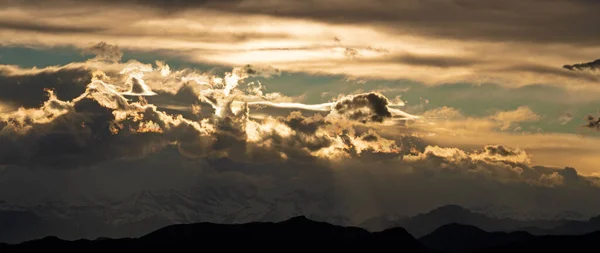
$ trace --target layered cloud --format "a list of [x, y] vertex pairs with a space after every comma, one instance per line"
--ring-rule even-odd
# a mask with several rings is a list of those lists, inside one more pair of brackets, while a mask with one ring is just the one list
[[533, 111], [528, 106], [520, 106], [513, 110], [499, 111], [493, 113], [485, 117], [469, 117], [464, 115], [460, 110], [450, 107], [445, 106], [425, 111], [423, 114], [423, 118], [430, 120], [432, 125], [455, 130], [474, 130], [487, 131], [496, 129], [504, 131], [506, 130], [523, 131], [521, 127], [518, 126], [519, 123], [528, 122], [532, 122], [540, 120], [541, 116]]
[[[495, 83], [511, 87], [534, 84], [553, 85], [563, 88], [583, 88], [597, 92], [598, 75], [587, 71], [571, 71], [562, 67], [565, 63], [589, 61], [590, 55], [600, 55], [600, 48], [593, 43], [598, 39], [591, 24], [597, 18], [593, 11], [597, 4], [590, 1], [573, 1], [561, 0], [543, 4], [537, 1], [496, 1], [482, 4], [474, 0], [448, 1], [372, 1], [368, 2], [328, 0], [310, 4], [284, 0], [270, 1], [257, 0], [243, 1], [179, 1], [172, 3], [161, 1], [131, 1], [119, 2], [107, 0], [85, 1], [56, 0], [52, 1], [5, 1], [0, 16], [0, 35], [4, 45], [61, 46], [73, 46], [86, 49], [91, 53], [101, 53], [98, 59], [111, 60], [120, 58], [120, 53], [106, 44], [96, 44], [99, 39], [115, 44], [126, 50], [155, 51], [180, 57], [193, 62], [221, 64], [232, 66], [243, 64], [268, 64], [283, 70], [313, 73], [337, 74], [363, 78], [410, 79], [429, 84], [468, 82], [480, 84]], [[586, 64], [571, 67], [575, 69], [583, 68]]]

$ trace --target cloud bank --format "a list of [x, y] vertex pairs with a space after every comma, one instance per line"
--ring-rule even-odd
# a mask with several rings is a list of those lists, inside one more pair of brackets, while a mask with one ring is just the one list
[[[15, 91], [13, 96], [0, 97], [0, 175], [1, 198], [34, 203], [51, 199], [78, 199], [79, 195], [124, 198], [139, 191], [188, 187], [216, 187], [222, 189], [244, 189], [264, 199], [276, 199], [287, 193], [302, 190], [320, 196], [319, 203], [331, 205], [326, 215], [340, 214], [358, 220], [389, 212], [415, 212], [450, 203], [471, 206], [477, 204], [500, 204], [522, 209], [564, 211], [565, 206], [575, 207], [585, 215], [600, 212], [600, 205], [590, 200], [600, 192], [598, 178], [581, 175], [574, 169], [535, 166], [526, 150], [488, 143], [472, 149], [437, 145], [431, 137], [444, 132], [430, 124], [431, 119], [444, 119], [447, 128], [455, 120], [466, 120], [457, 109], [446, 107], [417, 116], [406, 113], [379, 92], [369, 92], [346, 95], [322, 104], [311, 105], [279, 93], [268, 93], [252, 78], [279, 73], [268, 67], [241, 66], [220, 76], [191, 69], [172, 69], [162, 62], [147, 64], [132, 60], [123, 64], [117, 58], [96, 57], [89, 61], [39, 69], [25, 69], [12, 66], [2, 66], [1, 78], [11, 82], [4, 82], [0, 89]], [[473, 123], [483, 120], [498, 128], [537, 118], [537, 114], [524, 106], [511, 111], [498, 112], [484, 119], [472, 119]], [[135, 183], [138, 174], [153, 183]], [[304, 197], [294, 195], [290, 201], [299, 201]], [[114, 55], [114, 47], [104, 45], [110, 52]]]

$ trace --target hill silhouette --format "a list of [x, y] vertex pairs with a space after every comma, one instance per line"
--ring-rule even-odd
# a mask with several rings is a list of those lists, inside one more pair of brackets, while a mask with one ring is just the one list
[[567, 235], [561, 236], [553, 235], [537, 236], [524, 232], [488, 232], [474, 226], [454, 223], [442, 226], [417, 240], [403, 228], [399, 227], [373, 232], [357, 227], [345, 227], [311, 220], [303, 216], [298, 216], [282, 222], [254, 222], [242, 224], [227, 224], [203, 223], [171, 225], [137, 238], [123, 238], [119, 239], [101, 238], [94, 240], [81, 239], [73, 241], [63, 240], [56, 237], [48, 237], [16, 244], [0, 244], [0, 252], [30, 252], [47, 251], [100, 252], [130, 250], [138, 251], [155, 250], [172, 251], [176, 249], [195, 250], [202, 250], [214, 245], [222, 249], [238, 248], [251, 249], [281, 249], [279, 244], [269, 243], [273, 241], [288, 241], [287, 246], [294, 246], [291, 250], [309, 246], [312, 241], [321, 244], [325, 241], [334, 242], [337, 250], [353, 247], [353, 242], [369, 243], [369, 251], [385, 251], [394, 250], [400, 252], [446, 252], [450, 253], [469, 252], [524, 252], [532, 250], [546, 252], [579, 252], [596, 247], [600, 237], [600, 231], [583, 235]]
[[509, 233], [501, 232], [487, 232], [479, 228], [470, 225], [452, 224], [448, 224], [439, 228], [432, 233], [422, 237], [418, 240], [428, 248], [442, 252], [458, 253], [461, 252], [474, 252], [478, 250], [510, 244], [516, 242], [521, 242], [533, 239], [534, 236], [526, 232], [513, 232]]
[[[139, 238], [109, 239], [68, 241], [53, 237], [47, 237], [39, 240], [35, 240], [13, 245], [1, 245], [2, 252], [72, 251], [91, 252], [103, 252], [111, 250], [149, 250], [182, 248], [196, 250], [206, 249], [210, 245], [217, 245], [221, 248], [238, 247], [261, 249], [268, 248], [270, 244], [239, 243], [254, 241], [327, 241], [350, 242], [369, 242], [373, 245], [390, 247], [401, 252], [429, 252], [425, 247], [404, 229], [398, 228], [372, 233], [358, 227], [344, 227], [310, 220], [303, 216], [299, 216], [279, 223], [263, 222], [257, 222], [242, 224], [227, 224], [203, 223], [171, 225], [155, 231]], [[338, 244], [342, 248], [350, 244]]]
[[598, 243], [600, 240], [600, 232], [595, 232], [583, 235], [569, 235], [565, 236], [551, 235], [535, 237], [529, 240], [522, 241], [486, 248], [476, 252], [488, 252], [492, 253], [499, 252], [596, 252], [598, 247]]
[[[455, 205], [446, 205], [427, 212], [410, 217], [376, 217], [356, 226], [375, 232], [390, 228], [401, 227], [417, 238], [430, 234], [440, 227], [450, 224], [458, 224], [474, 226], [490, 232], [499, 231], [505, 232], [524, 231], [534, 235], [581, 235], [600, 230], [600, 216], [586, 220], [519, 220], [507, 218], [495, 218]], [[0, 242], [13, 244], [47, 236], [56, 236], [63, 239], [74, 240], [82, 238], [92, 239], [100, 237], [123, 238], [137, 238], [174, 223], [157, 216], [150, 216], [143, 219], [120, 224], [111, 222], [95, 216], [76, 216], [71, 219], [56, 217], [49, 215], [42, 217], [33, 212], [27, 211], [0, 211]], [[338, 219], [325, 218], [316, 216], [310, 216], [312, 220], [326, 221], [338, 225], [345, 225], [352, 224], [343, 216]], [[243, 223], [227, 220], [222, 222], [228, 224]], [[270, 220], [256, 220], [259, 221], [282, 220], [278, 217]]]

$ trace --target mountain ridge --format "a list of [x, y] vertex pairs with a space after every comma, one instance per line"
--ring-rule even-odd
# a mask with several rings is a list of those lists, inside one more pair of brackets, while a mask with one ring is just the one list
[[[10, 245], [0, 245], [2, 252], [21, 252], [50, 250], [97, 252], [120, 249], [148, 250], [181, 248], [190, 249], [205, 249], [209, 245], [218, 245], [222, 248], [238, 247], [243, 245], [234, 243], [223, 244], [224, 239], [231, 242], [267, 241], [320, 241], [369, 242], [379, 246], [381, 242], [394, 242], [385, 244], [407, 252], [431, 252], [411, 235], [403, 229], [393, 229], [372, 233], [364, 229], [356, 227], [347, 227], [334, 225], [324, 222], [313, 221], [304, 216], [299, 216], [280, 222], [255, 222], [240, 224], [219, 224], [206, 222], [200, 223], [170, 225], [138, 238], [126, 238], [114, 239], [66, 241], [55, 237], [45, 237], [41, 239]], [[269, 248], [274, 245], [243, 244], [244, 248]], [[351, 244], [338, 244], [340, 248]]]
[[[0, 211], [0, 242], [16, 243], [46, 236], [53, 235], [72, 240], [82, 238], [110, 237], [114, 238], [129, 237], [137, 237], [172, 224], [186, 224], [204, 221], [222, 224], [236, 224], [257, 221], [269, 222], [284, 221], [290, 217], [304, 216], [309, 219], [328, 222], [337, 225], [361, 227], [372, 232], [379, 232], [390, 228], [401, 227], [417, 238], [431, 233], [443, 225], [454, 223], [475, 226], [486, 231], [525, 231], [535, 235], [579, 235], [589, 233], [600, 229], [600, 216], [585, 220], [552, 220], [524, 221], [507, 218], [493, 218], [457, 205], [448, 205], [439, 207], [427, 212], [412, 216], [398, 216], [391, 219], [384, 217], [378, 224], [352, 223], [349, 218], [335, 212], [318, 214], [313, 212], [302, 203], [281, 203], [273, 207], [280, 210], [265, 209], [263, 213], [258, 210], [245, 210], [232, 216], [225, 214], [218, 214], [225, 219], [205, 220], [206, 215], [213, 213], [220, 209], [198, 210], [201, 214], [195, 215], [190, 214], [190, 220], [173, 221], [151, 213], [142, 213], [143, 219], [139, 216], [126, 222], [116, 222], [112, 216], [115, 210], [110, 213], [104, 213], [106, 217], [88, 216], [79, 216], [75, 213], [53, 218], [49, 216], [42, 217], [34, 213], [22, 210], [12, 211]], [[184, 210], [182, 214], [195, 211], [190, 205], [189, 210]], [[318, 206], [318, 198], [314, 197], [316, 202], [307, 202]], [[301, 196], [309, 193], [290, 193]], [[167, 211], [177, 207], [162, 208]], [[117, 217], [125, 217], [129, 214], [122, 214]], [[62, 205], [52, 205], [57, 208]], [[234, 217], [244, 217], [239, 219]]]
[[50, 236], [16, 244], [0, 244], [0, 252], [72, 251], [87, 252], [102, 252], [118, 250], [168, 250], [183, 249], [201, 250], [213, 245], [222, 248], [266, 249], [281, 249], [279, 245], [263, 242], [272, 241], [304, 242], [300, 244], [289, 244], [296, 246], [291, 250], [297, 250], [301, 247], [312, 246], [311, 242], [319, 242], [319, 248], [325, 241], [334, 242], [336, 249], [355, 247], [353, 243], [370, 243], [371, 251], [389, 251], [389, 248], [403, 252], [445, 252], [449, 253], [508, 252], [520, 252], [532, 250], [542, 250], [546, 252], [571, 251], [580, 251], [594, 247], [600, 239], [600, 231], [576, 236], [559, 236], [553, 235], [537, 236], [524, 232], [489, 232], [473, 226], [454, 223], [441, 226], [433, 232], [417, 240], [403, 228], [397, 227], [373, 233], [358, 227], [334, 225], [326, 222], [314, 221], [305, 216], [297, 216], [281, 222], [254, 222], [239, 224], [220, 224], [207, 222], [169, 225], [137, 238], [98, 238], [94, 240], [83, 239], [68, 241], [55, 236]]

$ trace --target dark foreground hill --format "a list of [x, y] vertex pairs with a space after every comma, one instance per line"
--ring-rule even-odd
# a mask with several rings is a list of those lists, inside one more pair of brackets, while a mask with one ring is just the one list
[[[401, 228], [390, 229], [379, 232], [372, 233], [360, 228], [352, 227], [343, 227], [310, 220], [304, 217], [298, 217], [277, 223], [254, 223], [225, 225], [221, 224], [207, 223], [172, 225], [138, 238], [65, 241], [55, 237], [47, 237], [43, 239], [30, 241], [14, 245], [0, 245], [0, 252], [48, 252], [53, 251], [102, 252], [118, 250], [172, 250], [176, 248], [183, 248], [191, 250], [201, 250], [211, 246], [217, 246], [221, 249], [228, 248], [260, 249], [271, 248], [277, 245], [266, 241], [330, 241], [339, 242], [336, 247], [347, 247], [350, 242], [368, 243], [376, 247], [381, 246], [389, 247], [398, 252], [428, 252], [424, 246], [405, 230]], [[281, 250], [292, 250], [296, 247], [306, 246], [306, 243], [281, 245]]]
[[600, 242], [600, 231], [588, 234], [575, 236], [575, 235], [560, 236], [554, 235], [540, 236], [532, 239], [489, 248], [488, 248], [479, 252], [493, 252], [491, 253], [500, 252], [598, 252], [598, 242]]
[[535, 236], [525, 232], [487, 232], [474, 226], [455, 224], [449, 224], [439, 228], [432, 233], [422, 237], [418, 240], [428, 248], [440, 252], [456, 253], [477, 252], [566, 252], [598, 252], [598, 242], [600, 242], [600, 232], [596, 232], [583, 235], [564, 235], [560, 236], [556, 235]]
[[[281, 251], [291, 251], [316, 246], [321, 250], [323, 245], [333, 246], [338, 250], [350, 248], [357, 249], [355, 245], [359, 244], [371, 252], [389, 251], [404, 252], [447, 252], [451, 253], [468, 252], [586, 252], [590, 249], [597, 249], [600, 238], [600, 231], [583, 235], [559, 236], [553, 235], [537, 236], [524, 232], [488, 232], [470, 225], [451, 224], [443, 226], [417, 240], [404, 229], [399, 227], [376, 232], [369, 232], [363, 228], [338, 226], [323, 222], [314, 221], [301, 216], [277, 223], [265, 222], [257, 222], [242, 224], [224, 224], [204, 223], [171, 225], [138, 238], [83, 240], [69, 241], [51, 237], [10, 245], [0, 243], [0, 252], [103, 252], [131, 250], [136, 251], [158, 250], [172, 252], [193, 250], [198, 251], [211, 248], [215, 246], [221, 249], [271, 249]], [[272, 243], [274, 241], [288, 241], [284, 244]], [[315, 243], [310, 242], [328, 241]]]
[[432, 233], [422, 237], [418, 240], [429, 248], [435, 250], [442, 252], [458, 253], [459, 252], [474, 252], [480, 250], [487, 249], [509, 244], [527, 241], [535, 238], [536, 237], [526, 232], [513, 232], [509, 233], [503, 232], [487, 232], [479, 228], [470, 225], [452, 224], [448, 224], [439, 228]]

